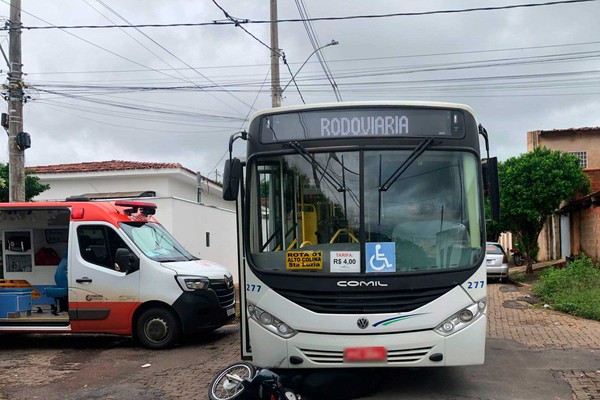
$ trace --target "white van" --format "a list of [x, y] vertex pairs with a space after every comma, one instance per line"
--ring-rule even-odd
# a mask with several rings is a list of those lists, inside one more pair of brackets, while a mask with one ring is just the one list
[[1, 270], [0, 283], [0, 332], [106, 333], [132, 336], [147, 348], [161, 349], [173, 346], [182, 334], [216, 329], [235, 319], [235, 298], [233, 277], [223, 266], [190, 255], [153, 217], [157, 207], [152, 203], [133, 201], [99, 202], [85, 201], [0, 203]]

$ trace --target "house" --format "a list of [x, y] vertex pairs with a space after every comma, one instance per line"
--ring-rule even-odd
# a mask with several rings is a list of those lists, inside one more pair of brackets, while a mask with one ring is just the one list
[[32, 199], [36, 201], [46, 201], [63, 200], [72, 196], [83, 196], [95, 199], [137, 198], [157, 204], [156, 217], [167, 230], [189, 251], [194, 255], [220, 263], [230, 270], [237, 282], [237, 252], [236, 239], [237, 231], [235, 205], [222, 199], [222, 185], [176, 163], [163, 163], [120, 161], [112, 161], [49, 165], [28, 167], [27, 170], [39, 178], [41, 184], [49, 184], [51, 188]]
[[583, 253], [591, 257], [596, 261], [600, 260], [600, 127], [578, 128], [532, 131], [527, 133], [527, 147], [529, 151], [542, 146], [551, 149], [571, 153], [578, 157], [584, 172], [591, 180], [591, 193], [584, 197], [562, 204], [560, 209], [547, 222], [538, 239], [539, 250], [538, 261], [564, 258], [568, 256]]

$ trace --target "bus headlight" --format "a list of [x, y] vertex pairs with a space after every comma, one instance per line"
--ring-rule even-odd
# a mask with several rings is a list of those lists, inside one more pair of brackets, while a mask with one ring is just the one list
[[248, 304], [248, 313], [250, 317], [256, 321], [262, 326], [266, 329], [279, 336], [287, 339], [292, 337], [298, 333], [288, 325], [281, 321], [271, 314], [252, 304]]
[[486, 298], [484, 298], [479, 301], [461, 310], [457, 313], [448, 318], [436, 327], [435, 331], [443, 336], [448, 336], [457, 332], [463, 329], [472, 323], [485, 313], [486, 305]]
[[175, 277], [178, 283], [182, 290], [190, 292], [198, 290], [202, 290], [208, 288], [210, 284], [210, 280], [206, 277], [200, 276], [191, 276], [177, 275]]

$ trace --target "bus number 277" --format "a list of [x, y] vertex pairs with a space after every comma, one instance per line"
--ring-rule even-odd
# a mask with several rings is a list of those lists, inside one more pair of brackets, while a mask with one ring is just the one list
[[251, 292], [260, 292], [261, 288], [261, 285], [250, 284], [246, 284], [246, 291]]
[[484, 285], [484, 281], [482, 280], [480, 281], [471, 281], [467, 282], [468, 288], [469, 289], [473, 289], [482, 288]]

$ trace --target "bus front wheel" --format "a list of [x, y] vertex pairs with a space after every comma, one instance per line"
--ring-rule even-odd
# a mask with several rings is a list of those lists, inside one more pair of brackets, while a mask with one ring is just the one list
[[181, 327], [178, 319], [174, 312], [164, 308], [151, 308], [141, 313], [137, 321], [136, 328], [137, 338], [142, 346], [151, 349], [159, 350], [172, 347], [177, 343], [181, 335]]

